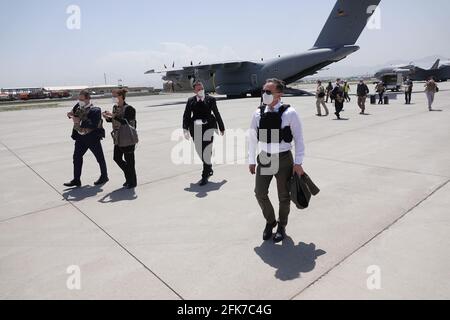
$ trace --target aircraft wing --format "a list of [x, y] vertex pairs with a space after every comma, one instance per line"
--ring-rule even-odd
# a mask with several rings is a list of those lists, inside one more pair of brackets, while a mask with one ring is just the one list
[[158, 70], [152, 69], [144, 73], [147, 74], [155, 74], [170, 73], [168, 72], [176, 74], [177, 73], [183, 73], [184, 69], [166, 69]]
[[401, 68], [397, 68], [392, 70], [394, 71], [392, 72], [399, 73], [408, 73], [412, 71], [409, 69]]
[[149, 70], [144, 74], [160, 74], [164, 73], [171, 74], [192, 74], [198, 71], [209, 71], [214, 72], [218, 70], [236, 70], [247, 65], [251, 64], [255, 64], [255, 62], [245, 61], [231, 61], [227, 62], [223, 62], [217, 63], [183, 67], [182, 69], [175, 69]]

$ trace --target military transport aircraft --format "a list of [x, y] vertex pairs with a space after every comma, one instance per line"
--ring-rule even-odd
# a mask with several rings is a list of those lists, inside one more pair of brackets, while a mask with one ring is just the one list
[[433, 65], [430, 69], [426, 69], [416, 66], [412, 62], [408, 65], [396, 65], [383, 68], [375, 73], [375, 77], [381, 81], [385, 83], [394, 82], [401, 84], [407, 77], [414, 81], [427, 81], [430, 77], [434, 77], [438, 81], [445, 81], [450, 79], [450, 66], [449, 62], [445, 62], [441, 64], [439, 58]]
[[163, 80], [171, 82], [174, 89], [191, 89], [192, 83], [196, 80], [203, 81], [206, 92], [214, 92], [232, 98], [246, 97], [248, 93], [254, 96], [260, 96], [262, 88], [267, 78], [279, 78], [289, 84], [307, 76], [315, 74], [326, 66], [339, 61], [361, 48], [355, 44], [381, 0], [338, 0], [331, 13], [313, 48], [303, 53], [279, 57], [265, 62], [237, 61], [209, 64], [191, 65], [178, 70], [166, 68], [160, 71], [150, 70], [145, 74], [153, 74], [158, 73], [165, 74]]

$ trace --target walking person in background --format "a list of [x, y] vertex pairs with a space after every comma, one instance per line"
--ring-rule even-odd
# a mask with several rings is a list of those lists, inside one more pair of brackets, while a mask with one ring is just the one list
[[337, 79], [336, 85], [331, 93], [331, 96], [335, 102], [335, 116], [336, 114], [338, 120], [341, 120], [340, 113], [343, 109], [344, 107], [345, 97], [344, 99], [345, 92], [344, 94], [343, 84], [340, 79]]
[[351, 91], [350, 86], [346, 80], [344, 83], [343, 90], [344, 88], [344, 97], [346, 102], [351, 102], [351, 97], [350, 99], [349, 92]]
[[427, 98], [429, 111], [433, 111], [432, 106], [434, 101], [435, 95], [435, 93], [439, 91], [439, 89], [433, 77], [430, 77], [428, 81], [426, 82], [425, 87], [425, 91]]
[[[331, 93], [333, 89], [333, 87], [332, 82], [329, 82], [327, 87], [326, 90], [327, 95], [326, 98], [326, 102], [327, 104], [331, 95]], [[331, 97], [331, 103], [333, 103], [333, 99]]]
[[411, 104], [412, 93], [413, 89], [413, 81], [408, 77], [406, 81], [405, 82], [405, 103], [407, 104]]
[[363, 80], [360, 80], [360, 83], [359, 83], [357, 88], [358, 104], [361, 110], [361, 115], [364, 115], [365, 113], [367, 96], [369, 93], [370, 92], [368, 87], [364, 82]]
[[384, 104], [383, 100], [384, 98], [384, 94], [386, 90], [385, 86], [383, 82], [379, 82], [376, 86], [375, 92], [376, 90], [377, 94], [378, 92], [379, 98], [378, 104]]
[[183, 117], [183, 127], [186, 140], [193, 139], [196, 151], [203, 163], [203, 167], [202, 178], [200, 182], [200, 186], [206, 186], [209, 182], [209, 178], [214, 174], [212, 166], [212, 151], [214, 136], [214, 132], [219, 128], [221, 136], [225, 135], [225, 126], [220, 113], [218, 109], [216, 99], [213, 97], [205, 94], [204, 85], [198, 81], [193, 84], [195, 96], [188, 99]]
[[320, 81], [317, 82], [316, 98], [317, 116], [321, 117], [322, 116], [321, 107], [322, 105], [325, 111], [325, 116], [327, 116], [329, 115], [329, 111], [326, 105], [325, 101], [325, 97], [326, 93], [325, 94], [325, 89], [322, 85], [322, 82]]
[[114, 143], [114, 160], [124, 173], [126, 181], [123, 186], [129, 189], [133, 189], [137, 187], [137, 179], [135, 167], [135, 149], [136, 145], [135, 142], [130, 142], [130, 145], [126, 146], [119, 146], [120, 135], [121, 131], [120, 130], [122, 126], [132, 126], [135, 130], [137, 126], [136, 115], [136, 110], [125, 102], [127, 91], [124, 89], [119, 89], [114, 91], [113, 92], [113, 102], [114, 104], [112, 113], [107, 111], [103, 113], [103, 116], [107, 122], [112, 123], [113, 130], [112, 135]]

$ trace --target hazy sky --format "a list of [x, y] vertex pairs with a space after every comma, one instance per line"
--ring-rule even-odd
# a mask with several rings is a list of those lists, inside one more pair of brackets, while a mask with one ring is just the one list
[[[159, 77], [143, 75], [145, 71], [175, 62], [179, 67], [192, 61], [207, 63], [223, 60], [272, 58], [279, 54], [299, 52], [309, 49], [314, 43], [334, 5], [336, 0], [289, 0], [285, 1], [243, 0], [152, 1], [142, 0], [117, 1], [113, 0], [42, 0], [38, 1], [22, 0], [0, 0], [0, 87], [75, 85], [91, 85], [104, 83], [105, 72], [109, 83], [116, 84], [118, 79], [122, 79], [126, 85], [156, 85], [160, 83]], [[359, 40], [361, 50], [330, 68], [332, 72], [346, 67], [380, 65], [392, 60], [413, 60], [437, 54], [450, 58], [450, 0], [381, 0], [381, 30], [365, 30]], [[79, 30], [69, 30], [66, 23], [70, 15], [66, 12], [69, 5], [77, 5], [81, 10], [81, 25]]]

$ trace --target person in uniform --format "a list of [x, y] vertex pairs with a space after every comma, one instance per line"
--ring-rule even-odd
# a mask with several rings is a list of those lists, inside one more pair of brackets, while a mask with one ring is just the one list
[[83, 157], [89, 149], [93, 153], [99, 165], [101, 173], [100, 177], [94, 184], [97, 186], [106, 184], [109, 180], [108, 176], [106, 163], [102, 147], [101, 141], [105, 136], [105, 132], [101, 115], [101, 109], [92, 105], [90, 99], [90, 93], [87, 91], [81, 91], [79, 95], [79, 101], [67, 115], [72, 120], [74, 125], [73, 127], [72, 138], [75, 142], [75, 148], [73, 157], [74, 173], [73, 172], [74, 177], [72, 181], [64, 184], [67, 187], [81, 187], [81, 178], [83, 162]]
[[349, 93], [351, 89], [349, 84], [345, 80], [343, 88], [344, 90], [344, 97], [346, 102], [351, 102], [351, 97], [350, 99]]
[[345, 99], [344, 97], [345, 93], [344, 92], [343, 85], [340, 79], [337, 79], [336, 84], [331, 94], [335, 102], [335, 114], [338, 120], [342, 119], [341, 118], [339, 113], [343, 111]]
[[384, 104], [384, 94], [386, 90], [386, 88], [383, 82], [379, 82], [376, 86], [376, 89], [375, 89], [379, 96], [379, 99], [378, 104]]
[[[249, 170], [252, 175], [256, 175], [255, 190], [255, 196], [261, 208], [266, 221], [266, 226], [263, 233], [263, 241], [272, 239], [276, 243], [283, 241], [286, 236], [286, 229], [290, 212], [290, 205], [291, 201], [289, 187], [289, 182], [294, 173], [300, 176], [304, 174], [303, 168], [304, 146], [302, 126], [298, 115], [294, 108], [281, 102], [285, 85], [280, 79], [268, 79], [263, 89], [263, 104], [253, 115], [250, 129], [249, 146]], [[269, 187], [274, 177], [276, 177], [279, 201], [279, 220], [276, 219], [274, 208], [269, 198]], [[295, 145], [295, 159], [291, 150], [293, 141]], [[256, 158], [256, 151], [259, 145], [261, 152]], [[278, 225], [275, 235], [273, 235], [273, 229]]]
[[360, 80], [360, 82], [357, 87], [358, 105], [359, 106], [361, 110], [360, 114], [363, 115], [365, 115], [366, 104], [367, 96], [370, 92], [370, 91], [368, 87], [364, 82], [363, 80]]
[[209, 183], [209, 178], [213, 175], [212, 160], [212, 150], [214, 137], [214, 133], [218, 127], [222, 136], [225, 134], [225, 126], [220, 113], [218, 109], [216, 99], [213, 97], [205, 94], [205, 90], [203, 84], [197, 80], [193, 85], [195, 96], [188, 99], [183, 117], [183, 126], [185, 137], [188, 141], [191, 137], [194, 142], [196, 151], [203, 162], [203, 170], [200, 185], [204, 186]]
[[[326, 103], [328, 103], [330, 97], [331, 97], [331, 93], [333, 89], [333, 86], [331, 82], [329, 82], [327, 88], [326, 87], [327, 94], [326, 99]], [[331, 103], [333, 103], [333, 99], [331, 98]]]
[[112, 123], [113, 130], [112, 134], [114, 145], [114, 160], [116, 163], [124, 173], [126, 181], [123, 186], [129, 189], [137, 188], [137, 178], [135, 166], [135, 152], [136, 144], [132, 144], [128, 146], [119, 146], [119, 135], [121, 126], [129, 125], [135, 129], [137, 128], [136, 111], [133, 107], [127, 104], [125, 100], [126, 99], [127, 89], [119, 89], [113, 91], [113, 102], [114, 104], [112, 113], [107, 111], [102, 114], [107, 122]]
[[324, 86], [323, 86], [321, 81], [318, 81], [317, 83], [316, 96], [316, 101], [317, 113], [316, 115], [320, 117], [322, 116], [321, 107], [322, 105], [323, 107], [325, 112], [325, 116], [327, 116], [329, 115], [329, 111], [325, 103], [325, 97], [326, 95]]
[[414, 86], [413, 81], [409, 78], [408, 77], [405, 83], [405, 103], [407, 104], [411, 104], [412, 95], [413, 87]]

